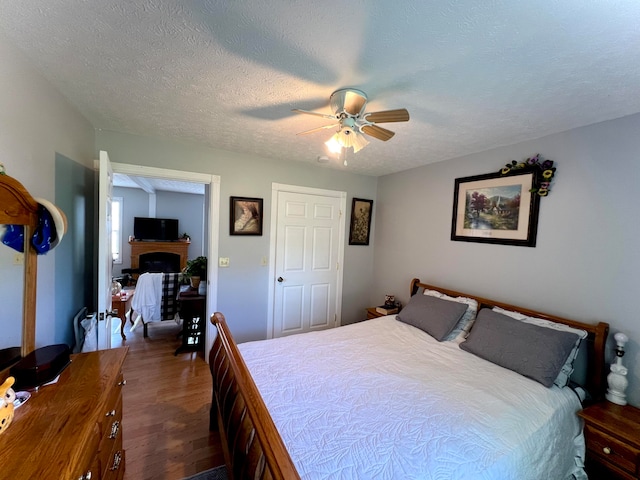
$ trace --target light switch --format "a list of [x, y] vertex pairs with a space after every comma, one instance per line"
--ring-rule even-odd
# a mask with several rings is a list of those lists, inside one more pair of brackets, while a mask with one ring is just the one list
[[23, 265], [24, 263], [24, 254], [22, 253], [15, 253], [14, 256], [13, 264], [16, 265]]
[[224, 268], [229, 267], [230, 260], [229, 257], [220, 257], [219, 260], [219, 267]]
[[268, 266], [268, 258], [265, 256], [263, 256], [261, 260], [261, 266]]

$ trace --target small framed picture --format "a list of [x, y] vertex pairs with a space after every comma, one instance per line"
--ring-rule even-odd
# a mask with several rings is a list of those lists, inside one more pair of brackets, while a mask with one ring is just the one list
[[262, 236], [263, 212], [263, 198], [238, 197], [232, 196], [230, 199], [230, 235], [251, 235]]
[[351, 215], [351, 221], [349, 239], [349, 245], [369, 245], [372, 210], [373, 200], [354, 198], [353, 197]]
[[520, 246], [535, 247], [539, 209], [539, 195], [530, 192], [535, 186], [535, 175], [531, 171], [506, 175], [494, 173], [455, 179], [451, 240]]

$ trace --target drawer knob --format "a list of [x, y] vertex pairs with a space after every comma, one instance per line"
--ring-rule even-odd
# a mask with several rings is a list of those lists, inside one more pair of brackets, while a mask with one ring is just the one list
[[608, 455], [611, 454], [611, 448], [609, 447], [604, 447], [603, 450], [604, 453]]

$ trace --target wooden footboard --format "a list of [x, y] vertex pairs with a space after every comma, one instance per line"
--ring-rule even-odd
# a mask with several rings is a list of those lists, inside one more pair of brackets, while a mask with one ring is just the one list
[[223, 314], [218, 312], [211, 316], [211, 321], [218, 331], [209, 357], [213, 383], [212, 405], [210, 415], [210, 428], [214, 430], [218, 428], [221, 436], [225, 458], [230, 478], [235, 479], [296, 479], [300, 478], [282, 440], [228, 328]]

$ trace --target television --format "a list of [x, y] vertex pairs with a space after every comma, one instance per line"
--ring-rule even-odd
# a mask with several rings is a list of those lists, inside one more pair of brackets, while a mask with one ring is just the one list
[[155, 218], [139, 217], [134, 217], [134, 236], [136, 240], [147, 241], [177, 241], [179, 238], [179, 232], [178, 219]]

